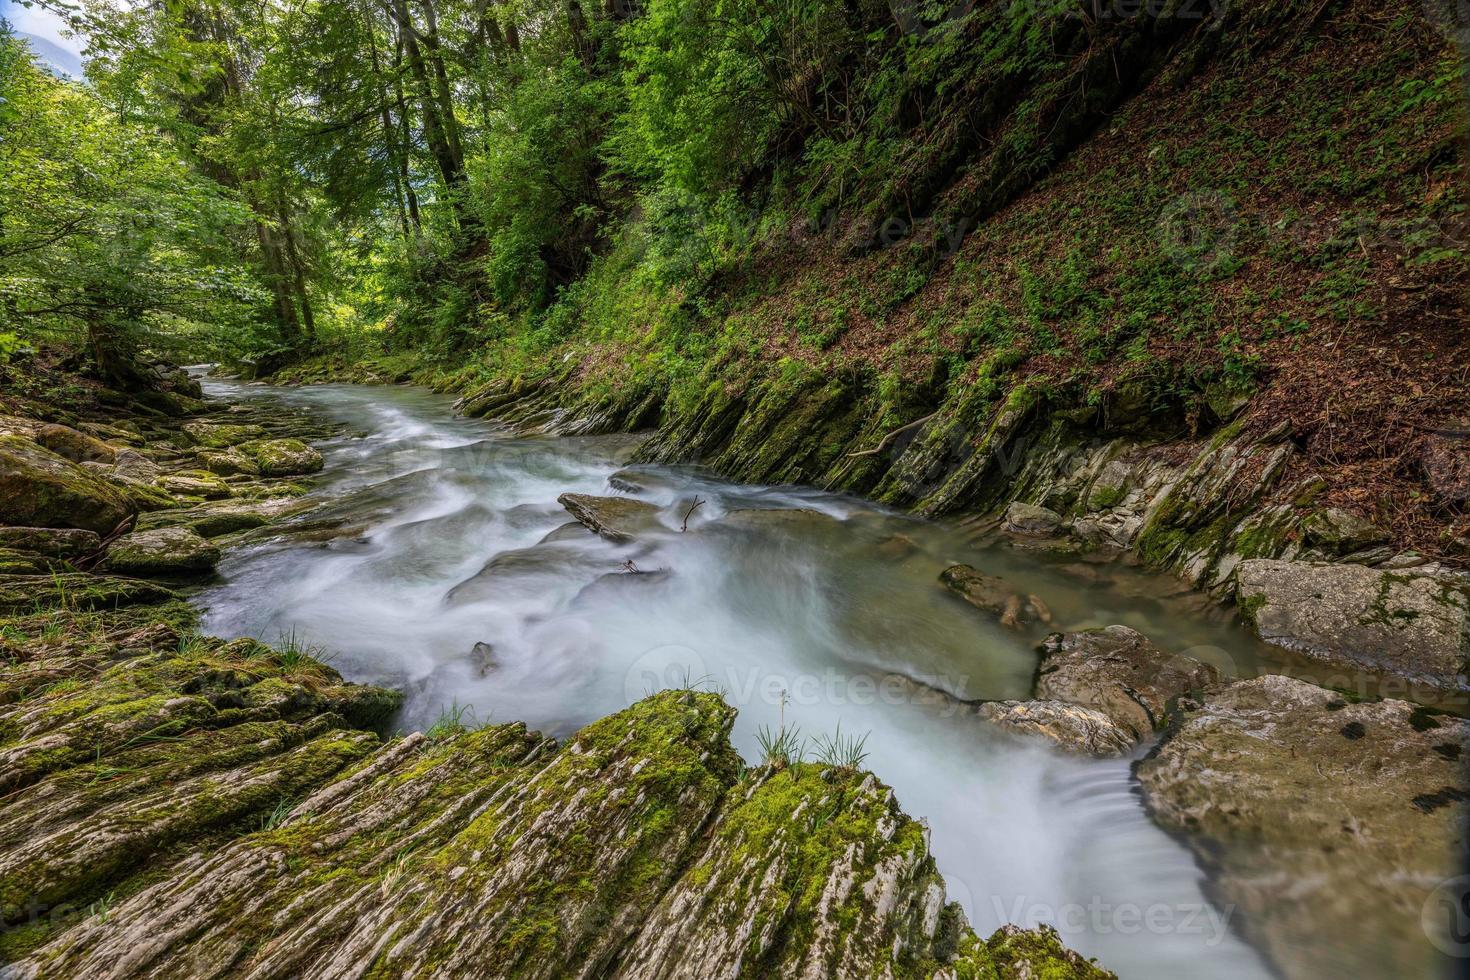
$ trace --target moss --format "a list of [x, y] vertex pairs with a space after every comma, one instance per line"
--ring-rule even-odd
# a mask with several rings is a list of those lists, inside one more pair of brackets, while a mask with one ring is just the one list
[[1105, 510], [1117, 506], [1122, 500], [1126, 494], [1125, 488], [1121, 486], [1098, 485], [1091, 490], [1088, 496], [1088, 507], [1093, 510]]

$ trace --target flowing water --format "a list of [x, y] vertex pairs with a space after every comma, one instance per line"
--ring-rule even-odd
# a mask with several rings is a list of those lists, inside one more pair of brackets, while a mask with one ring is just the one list
[[[940, 870], [982, 936], [1003, 922], [1054, 924], [1066, 943], [1127, 978], [1244, 978], [1269, 976], [1258, 955], [1238, 938], [1229, 913], [1207, 902], [1202, 875], [1184, 848], [1149, 822], [1129, 775], [1130, 762], [1074, 759], [999, 735], [932, 687], [971, 699], [1028, 697], [1041, 632], [1014, 634], [949, 594], [937, 583], [938, 572], [957, 561], [972, 564], [1046, 599], [1058, 629], [1123, 624], [1233, 673], [1254, 674], [1258, 653], [1245, 632], [1179, 592], [1178, 583], [1111, 563], [1095, 564], [990, 544], [965, 527], [925, 522], [811, 488], [735, 486], [694, 468], [623, 466], [636, 441], [627, 437], [515, 438], [489, 422], [451, 418], [448, 398], [409, 388], [332, 386], [287, 390], [208, 381], [211, 393], [234, 399], [268, 398], [309, 407], [345, 422], [351, 433], [328, 443], [315, 529], [328, 517], [342, 526], [331, 533], [283, 534], [233, 550], [221, 566], [221, 583], [200, 597], [211, 633], [275, 640], [288, 633], [322, 648], [348, 679], [402, 687], [408, 694], [400, 726], [426, 729], [448, 708], [482, 721], [518, 721], [562, 736], [661, 687], [697, 682], [721, 691], [741, 712], [732, 737], [746, 759], [758, 759], [758, 727], [797, 726], [808, 736], [867, 733], [868, 767], [893, 786], [905, 811], [928, 821]], [[661, 525], [620, 546], [572, 525], [555, 498], [564, 491], [631, 494], [663, 507]], [[922, 679], [927, 687], [896, 683], [893, 674]]]

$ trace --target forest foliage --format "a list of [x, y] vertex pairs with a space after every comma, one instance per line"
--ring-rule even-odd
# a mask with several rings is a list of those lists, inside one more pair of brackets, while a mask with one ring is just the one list
[[[0, 345], [85, 334], [104, 371], [124, 382], [128, 352], [138, 344], [271, 367], [313, 353], [412, 349], [447, 366], [490, 363], [499, 373], [535, 372], [570, 339], [614, 349], [623, 368], [671, 386], [696, 382], [710, 364], [748, 354], [765, 342], [751, 323], [769, 316], [756, 299], [785, 291], [805, 306], [788, 324], [802, 345], [822, 352], [857, 320], [882, 323], [918, 292], [968, 235], [1047, 173], [1149, 83], [1179, 84], [1220, 56], [1243, 70], [1272, 43], [1302, 44], [1320, 4], [1171, 0], [1149, 17], [1082, 0], [276, 0], [172, 0], [143, 6], [104, 0], [35, 0], [66, 18], [87, 45], [86, 79], [65, 82], [43, 72], [14, 38], [0, 36]], [[1008, 263], [1006, 300], [965, 299], [942, 334], [907, 323], [908, 346], [961, 361], [1020, 344], [1007, 358], [1101, 345], [1133, 356], [1182, 324], [1221, 319], [1200, 284], [1233, 275], [1240, 261], [1197, 268], [1159, 258], [1154, 226], [1190, 163], [1185, 146], [1128, 202], [1126, 181], [1099, 177], [1095, 209], [1150, 236], [1150, 255], [1135, 258], [1088, 214], [1076, 214], [1071, 250]], [[1378, 173], [1442, 217], [1464, 204], [1429, 192], [1456, 161], [1421, 137], [1442, 131], [1463, 79], [1451, 48], [1424, 35], [1418, 11], [1402, 11], [1373, 26], [1387, 39], [1352, 79], [1321, 79], [1324, 114], [1352, 110], [1355, 85], [1398, 107], [1377, 160], [1321, 159], [1345, 179], [1390, 154], [1403, 173]], [[891, 257], [835, 287], [777, 281], [768, 260], [803, 262], [818, 235], [823, 255]], [[1215, 370], [1249, 381], [1250, 357], [1211, 336]], [[1106, 258], [1117, 280], [1100, 291], [1096, 266]], [[1225, 152], [1280, 153], [1262, 143], [1231, 147]], [[1463, 249], [1441, 247], [1435, 261], [1463, 261]]]

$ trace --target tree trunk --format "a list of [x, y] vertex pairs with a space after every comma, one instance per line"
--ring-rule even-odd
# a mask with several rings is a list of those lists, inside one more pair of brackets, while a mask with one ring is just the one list
[[415, 226], [410, 225], [404, 194], [403, 179], [401, 175], [401, 150], [398, 144], [396, 129], [393, 124], [389, 106], [386, 86], [383, 80], [376, 38], [376, 27], [370, 9], [364, 8], [363, 16], [367, 37], [370, 59], [370, 65], [378, 98], [380, 119], [399, 220], [405, 240], [412, 239]]

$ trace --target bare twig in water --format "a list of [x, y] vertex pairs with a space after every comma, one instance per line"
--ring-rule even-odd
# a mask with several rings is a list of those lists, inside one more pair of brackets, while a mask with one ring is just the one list
[[640, 570], [631, 558], [623, 563], [621, 567], [624, 572], [632, 574], [639, 574]]
[[681, 527], [681, 532], [687, 532], [689, 519], [697, 508], [706, 502], [696, 495], [694, 502], [685, 513]]
[[874, 449], [848, 453], [847, 458], [875, 455], [882, 452], [896, 437], [905, 432], [929, 421], [938, 415], [938, 411], [913, 421], [887, 434]]

